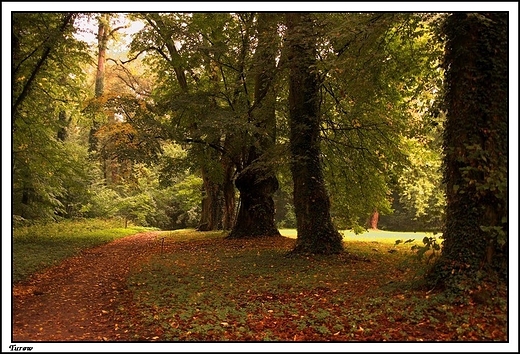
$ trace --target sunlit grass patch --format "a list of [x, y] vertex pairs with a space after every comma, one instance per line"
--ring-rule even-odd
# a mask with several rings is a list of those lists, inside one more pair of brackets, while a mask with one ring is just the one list
[[157, 238], [164, 238], [170, 241], [182, 241], [201, 240], [217, 238], [224, 238], [227, 234], [226, 232], [222, 231], [200, 232], [194, 229], [182, 229], [178, 230], [166, 231], [161, 231], [157, 233]]
[[[438, 233], [434, 234], [430, 232], [399, 232], [379, 230], [368, 230], [360, 234], [356, 234], [350, 230], [342, 230], [340, 231], [344, 238], [344, 241], [375, 241], [383, 243], [395, 244], [396, 240], [401, 240], [405, 241], [413, 238], [417, 243], [421, 244], [424, 237], [433, 237], [440, 238], [442, 234]], [[297, 233], [296, 229], [280, 229], [281, 234], [286, 237], [295, 238], [297, 237]]]

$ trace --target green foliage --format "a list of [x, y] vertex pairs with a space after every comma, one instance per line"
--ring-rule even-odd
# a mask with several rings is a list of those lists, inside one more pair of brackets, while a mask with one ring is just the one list
[[278, 221], [278, 224], [277, 224], [279, 228], [296, 228], [296, 216], [294, 211], [294, 207], [292, 203], [289, 202], [284, 205], [284, 216], [282, 220]]
[[147, 225], [146, 220], [146, 215], [154, 211], [156, 206], [153, 199], [145, 193], [135, 195], [123, 198], [117, 203], [117, 214], [121, 216], [126, 220], [131, 220], [141, 225]]
[[153, 213], [148, 216], [148, 220], [149, 224], [164, 229], [178, 229], [183, 228], [196, 227], [200, 217], [201, 210], [200, 206], [202, 183], [201, 178], [192, 175], [188, 175], [172, 186], [157, 190], [153, 193], [154, 199], [157, 205]]
[[276, 212], [275, 219], [279, 228], [296, 228], [296, 216], [294, 211], [293, 198], [293, 183], [288, 164], [284, 164], [279, 165], [277, 176], [279, 184], [279, 188], [273, 196], [275, 203]]
[[79, 219], [75, 220], [66, 220], [55, 223], [31, 222], [15, 223], [13, 230], [13, 281], [18, 282], [24, 280], [32, 274], [43, 270], [68, 257], [76, 255], [84, 249], [107, 243], [122, 237], [145, 230], [144, 228], [134, 226], [124, 229], [124, 223], [119, 219]]
[[424, 237], [422, 241], [424, 246], [420, 246], [416, 245], [412, 246], [412, 251], [415, 251], [417, 256], [419, 260], [426, 260], [427, 263], [434, 261], [436, 257], [438, 257], [441, 251], [441, 245], [437, 241], [437, 237]]
[[[323, 95], [322, 110], [325, 118], [322, 127], [323, 148], [330, 188], [334, 192], [332, 201], [336, 220], [343, 227], [362, 227], [375, 208], [382, 214], [389, 214], [391, 210], [391, 189], [395, 187], [390, 171], [398, 171], [407, 165], [413, 166], [414, 161], [407, 160], [414, 155], [402, 141], [408, 136], [417, 136], [418, 128], [426, 125], [428, 111], [434, 100], [434, 92], [440, 80], [439, 72], [435, 70], [442, 53], [435, 36], [434, 28], [427, 23], [428, 17], [420, 14], [393, 14], [327, 14], [319, 17], [323, 24], [323, 59], [319, 64], [323, 74]], [[417, 180], [413, 185], [420, 186], [422, 181]], [[427, 146], [421, 141], [421, 146], [426, 150]]]
[[71, 204], [75, 204], [71, 194], [86, 180], [85, 155], [81, 148], [73, 143], [63, 142], [59, 134], [68, 127], [66, 125], [78, 116], [81, 101], [84, 97], [83, 84], [85, 77], [81, 66], [89, 60], [85, 46], [73, 37], [74, 30], [73, 23], [77, 15], [66, 13], [15, 13], [13, 17], [12, 31], [13, 39], [13, 98], [12, 116], [13, 178], [13, 213], [26, 218], [53, 219], [59, 214], [67, 214]]
[[431, 130], [430, 135], [425, 137], [426, 142], [421, 141], [417, 138], [403, 138], [403, 149], [408, 153], [408, 163], [400, 168], [396, 173], [396, 181], [392, 192], [394, 215], [381, 219], [381, 224], [387, 229], [414, 230], [420, 229], [424, 230], [441, 231], [445, 207], [445, 187], [442, 181], [441, 157], [440, 148], [436, 143], [440, 137]]
[[[174, 229], [190, 227], [194, 227], [200, 216], [200, 207], [202, 180], [189, 172], [189, 165], [186, 161], [186, 151], [176, 145], [164, 144], [164, 153], [159, 156], [159, 165], [148, 166], [144, 164], [134, 163], [128, 178], [118, 185], [107, 186], [104, 182], [95, 182], [90, 185], [88, 198], [79, 211], [82, 216], [94, 218], [99, 217], [112, 217], [119, 216], [128, 221], [144, 226], [151, 226], [163, 229]], [[104, 180], [98, 176], [97, 181]]]
[[114, 190], [102, 184], [97, 183], [90, 186], [90, 190], [91, 196], [88, 202], [81, 207], [80, 211], [85, 217], [94, 218], [106, 216], [107, 217], [112, 217], [116, 215], [117, 209], [117, 204], [121, 196]]

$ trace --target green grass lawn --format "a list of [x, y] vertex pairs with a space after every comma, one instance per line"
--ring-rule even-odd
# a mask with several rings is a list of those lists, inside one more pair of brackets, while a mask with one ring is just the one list
[[[345, 241], [374, 241], [394, 244], [396, 240], [401, 240], [405, 241], [413, 238], [417, 244], [421, 244], [424, 237], [430, 237], [434, 236], [438, 239], [442, 234], [438, 233], [434, 235], [432, 232], [400, 232], [377, 230], [369, 230], [360, 234], [356, 234], [352, 231], [348, 230], [339, 231], [343, 234]], [[297, 235], [296, 229], [280, 229], [280, 233], [284, 236], [296, 239]]]
[[295, 230], [280, 230], [288, 237], [256, 240], [227, 240], [224, 233], [197, 233], [190, 229], [163, 233], [166, 242], [165, 251], [133, 271], [128, 280], [128, 287], [132, 294], [131, 302], [118, 308], [120, 315], [127, 318], [125, 328], [135, 336], [131, 339], [141, 341], [443, 341], [504, 340], [507, 332], [506, 296], [497, 294], [494, 304], [487, 306], [470, 303], [456, 303], [440, 294], [416, 287], [427, 265], [415, 258], [409, 244], [394, 245], [396, 239], [423, 238], [432, 234], [375, 232], [359, 235], [346, 235], [345, 246], [347, 252], [334, 256], [287, 256], [294, 244]]
[[14, 228], [13, 237], [13, 282], [22, 281], [32, 274], [55, 264], [64, 259], [75, 255], [84, 249], [107, 243], [119, 238], [147, 230], [147, 228], [139, 227], [133, 227], [124, 228], [119, 220], [91, 220], [67, 220], [57, 223], [53, 223]]

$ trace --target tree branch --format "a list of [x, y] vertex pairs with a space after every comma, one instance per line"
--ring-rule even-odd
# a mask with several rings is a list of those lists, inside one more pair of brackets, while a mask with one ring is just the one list
[[[26, 98], [31, 88], [36, 77], [41, 70], [44, 64], [48, 58], [51, 52], [54, 47], [52, 45], [48, 45], [44, 51], [40, 59], [35, 66], [30, 76], [24, 86], [21, 93], [16, 99], [13, 104], [12, 109], [12, 121], [13, 129], [15, 121], [17, 112], [20, 105]], [[59, 28], [59, 32], [62, 34], [70, 23], [74, 16], [74, 13], [67, 13], [63, 19], [62, 23]]]
[[190, 143], [195, 143], [205, 145], [210, 147], [218, 151], [224, 155], [230, 156], [229, 155], [224, 147], [219, 145], [199, 139], [187, 138], [183, 140], [185, 141], [183, 142]]
[[120, 63], [123, 65], [135, 60], [143, 53], [150, 49], [151, 48], [147, 48], [142, 50], [134, 56], [134, 57], [127, 60], [126, 61], [120, 60]]
[[109, 32], [108, 37], [114, 36], [113, 35], [114, 33], [119, 30], [125, 28], [127, 28], [126, 24], [125, 26], [121, 26], [117, 27], [110, 31], [110, 34]]

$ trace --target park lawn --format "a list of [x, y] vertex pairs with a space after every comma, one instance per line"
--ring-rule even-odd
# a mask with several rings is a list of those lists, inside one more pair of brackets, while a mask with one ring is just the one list
[[120, 238], [150, 229], [142, 227], [131, 226], [127, 228], [122, 227], [121, 221], [115, 220], [84, 219], [86, 220], [65, 220], [58, 223], [51, 223], [14, 228], [13, 235], [12, 252], [13, 282], [17, 283], [26, 279], [31, 275], [74, 255], [85, 249], [108, 243]]
[[[395, 244], [394, 235], [403, 240], [414, 238], [414, 234], [378, 232], [345, 237], [345, 253], [334, 256], [287, 256], [295, 241], [294, 236], [251, 240], [227, 240], [222, 232], [201, 233], [188, 230], [161, 233], [164, 238], [164, 251], [134, 270], [128, 280], [131, 299], [118, 307], [118, 314], [124, 319], [120, 326], [133, 334], [132, 340], [141, 341], [381, 341], [507, 341], [507, 296], [504, 287], [497, 287], [489, 302], [483, 303], [452, 298], [433, 289], [425, 289], [418, 286], [428, 264], [417, 259], [409, 244]], [[295, 231], [282, 229], [282, 234], [289, 236]], [[417, 233], [418, 239], [431, 235]]]
[[[341, 230], [340, 232], [343, 236], [345, 241], [371, 242], [375, 241], [388, 244], [395, 244], [396, 239], [404, 241], [412, 239], [416, 241], [410, 244], [421, 244], [424, 237], [434, 237], [438, 239], [443, 235], [441, 233], [421, 232], [400, 232], [380, 230], [368, 230], [359, 234], [354, 233], [352, 230]], [[296, 239], [297, 235], [296, 229], [280, 229], [279, 231], [283, 236]]]

